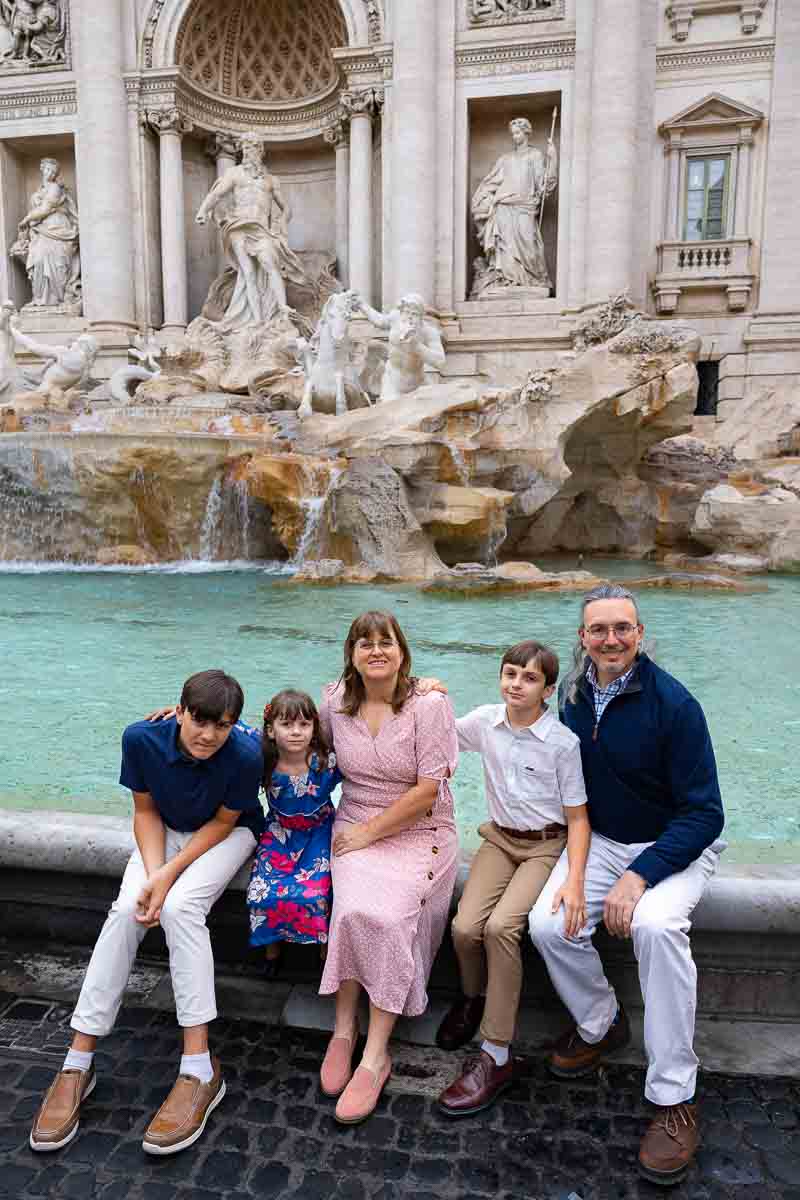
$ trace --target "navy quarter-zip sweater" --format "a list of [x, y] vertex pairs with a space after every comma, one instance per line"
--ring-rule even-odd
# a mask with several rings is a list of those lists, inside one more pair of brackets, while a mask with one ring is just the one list
[[685, 868], [719, 837], [725, 822], [714, 754], [705, 718], [699, 703], [683, 685], [642, 653], [624, 690], [608, 704], [597, 725], [592, 689], [584, 674], [579, 678], [575, 702], [561, 696], [561, 720], [579, 736], [589, 816], [593, 831], [620, 843], [654, 842], [629, 865], [650, 886]]

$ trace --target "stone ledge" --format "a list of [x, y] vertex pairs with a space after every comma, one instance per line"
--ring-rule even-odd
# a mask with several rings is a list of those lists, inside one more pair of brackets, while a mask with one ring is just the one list
[[[130, 823], [122, 818], [92, 814], [67, 813], [47, 811], [21, 812], [0, 810], [0, 867], [21, 870], [51, 871], [70, 874], [120, 878], [135, 844]], [[697, 908], [693, 922], [694, 932], [800, 935], [800, 880], [796, 866], [725, 866], [724, 857], [720, 869]], [[231, 882], [230, 889], [243, 891], [250, 873], [244, 867]], [[460, 895], [467, 868], [466, 863], [461, 869], [455, 895]]]

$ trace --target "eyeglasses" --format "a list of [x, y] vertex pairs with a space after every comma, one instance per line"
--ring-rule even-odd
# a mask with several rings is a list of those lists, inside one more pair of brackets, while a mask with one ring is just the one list
[[605, 640], [608, 635], [609, 631], [613, 631], [616, 637], [622, 640], [630, 637], [637, 631], [638, 627], [628, 622], [620, 622], [612, 625], [607, 625], [597, 624], [589, 626], [585, 631], [592, 640], [599, 641]]
[[398, 644], [393, 638], [384, 638], [375, 642], [366, 638], [360, 638], [355, 643], [355, 649], [361, 652], [368, 652], [375, 648], [385, 653], [389, 652]]

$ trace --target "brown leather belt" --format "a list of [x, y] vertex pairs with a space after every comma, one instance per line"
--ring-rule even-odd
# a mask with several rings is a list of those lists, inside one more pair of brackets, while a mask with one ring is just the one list
[[566, 833], [566, 826], [554, 823], [537, 830], [520, 830], [500, 826], [496, 822], [492, 822], [497, 831], [507, 836], [529, 841], [543, 841], [562, 836]]

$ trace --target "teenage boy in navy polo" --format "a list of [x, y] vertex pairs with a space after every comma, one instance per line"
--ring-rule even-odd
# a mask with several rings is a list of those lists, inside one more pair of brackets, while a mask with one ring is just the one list
[[70, 1142], [78, 1130], [80, 1104], [96, 1086], [93, 1059], [97, 1038], [109, 1034], [115, 1022], [138, 947], [148, 928], [161, 924], [167, 941], [178, 1022], [183, 1029], [184, 1050], [177, 1081], [144, 1135], [143, 1149], [152, 1155], [170, 1155], [193, 1143], [202, 1133], [209, 1115], [226, 1093], [219, 1060], [209, 1057], [208, 1023], [216, 1017], [214, 962], [205, 917], [236, 872], [254, 852], [264, 819], [258, 795], [263, 762], [258, 742], [234, 728], [245, 702], [239, 682], [219, 670], [200, 672], [186, 681], [174, 717], [156, 724], [140, 720], [123, 732], [120, 783], [133, 791], [135, 850], [127, 865], [121, 887], [97, 941], [71, 1023], [75, 1035], [64, 1064], [47, 1093], [33, 1125], [29, 1143], [35, 1151], [54, 1151]]

